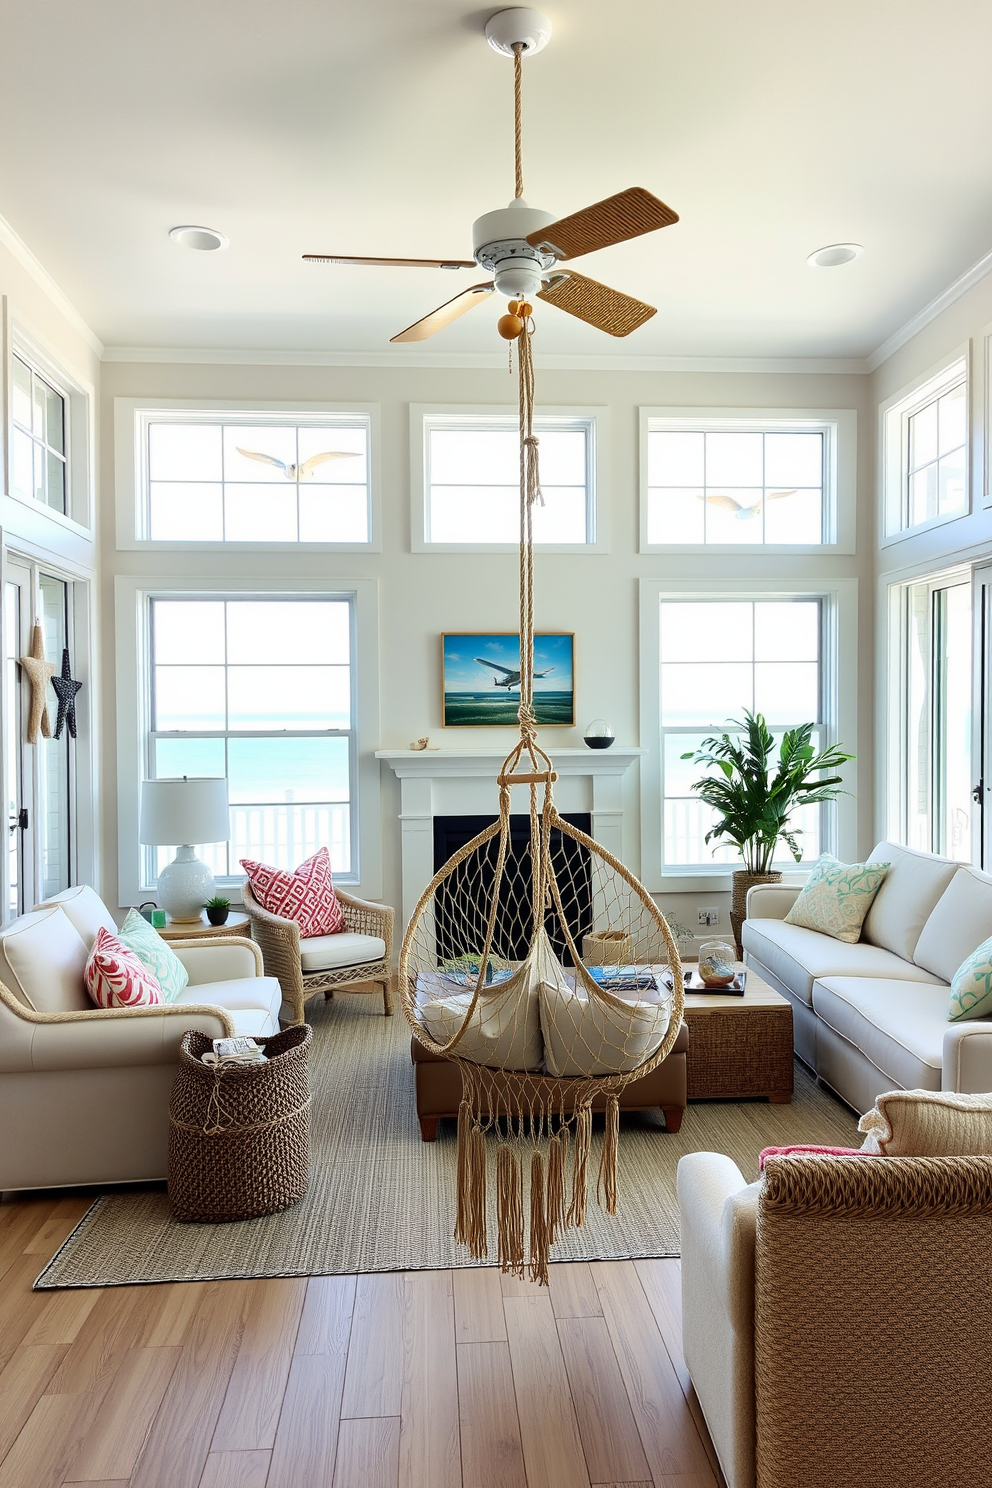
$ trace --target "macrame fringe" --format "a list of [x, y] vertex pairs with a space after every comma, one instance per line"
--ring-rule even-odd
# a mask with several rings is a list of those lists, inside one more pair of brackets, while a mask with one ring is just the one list
[[607, 1103], [604, 1136], [597, 1187], [597, 1200], [604, 1201], [607, 1214], [615, 1215], [617, 1207], [617, 1168], [619, 1137], [619, 1100], [615, 1094], [609, 1096]]
[[520, 1152], [504, 1142], [498, 1147], [496, 1164], [498, 1242], [500, 1267], [505, 1272], [520, 1277], [524, 1276], [524, 1219], [522, 1197], [522, 1164]]
[[583, 1104], [576, 1113], [576, 1130], [571, 1201], [567, 1221], [569, 1227], [581, 1228], [584, 1224], [587, 1198], [588, 1166], [591, 1141], [592, 1121], [591, 1104]]
[[568, 1128], [564, 1127], [550, 1139], [548, 1155], [547, 1179], [546, 1216], [549, 1248], [566, 1224], [566, 1171], [569, 1141]]
[[530, 1279], [542, 1285], [548, 1285], [548, 1266], [550, 1247], [545, 1204], [544, 1169], [543, 1157], [539, 1149], [532, 1153], [530, 1185], [530, 1252], [529, 1271]]
[[457, 1211], [454, 1235], [456, 1241], [467, 1246], [472, 1256], [478, 1260], [488, 1256], [486, 1213], [486, 1154], [485, 1137], [468, 1101], [464, 1100], [460, 1103], [458, 1119], [457, 1174]]

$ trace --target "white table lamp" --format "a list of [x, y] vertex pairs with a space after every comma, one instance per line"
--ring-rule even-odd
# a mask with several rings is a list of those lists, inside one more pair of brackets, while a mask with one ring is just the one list
[[215, 881], [211, 869], [197, 857], [192, 845], [228, 841], [230, 836], [228, 785], [225, 777], [187, 777], [142, 781], [139, 823], [139, 841], [148, 846], [177, 846], [176, 858], [158, 876], [157, 900], [175, 922], [186, 923], [198, 921], [205, 902], [215, 894]]

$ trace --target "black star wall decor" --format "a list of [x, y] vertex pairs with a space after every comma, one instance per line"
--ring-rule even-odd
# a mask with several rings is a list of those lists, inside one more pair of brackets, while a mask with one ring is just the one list
[[53, 677], [51, 684], [56, 693], [58, 701], [57, 719], [53, 737], [58, 740], [61, 736], [63, 725], [67, 725], [71, 738], [77, 738], [77, 729], [75, 713], [75, 704], [76, 696], [84, 684], [71, 678], [69, 652], [67, 648], [62, 653], [61, 676]]

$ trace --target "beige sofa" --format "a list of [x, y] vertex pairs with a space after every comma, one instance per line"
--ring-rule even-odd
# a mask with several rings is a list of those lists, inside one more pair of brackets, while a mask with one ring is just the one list
[[948, 1022], [949, 984], [958, 966], [992, 931], [992, 878], [970, 866], [882, 841], [868, 859], [892, 864], [865, 920], [860, 941], [852, 945], [783, 921], [801, 889], [797, 886], [765, 885], [750, 890], [742, 936], [746, 962], [793, 1004], [795, 1051], [840, 1096], [858, 1111], [867, 1111], [881, 1092], [894, 1088], [984, 1092], [992, 1090], [992, 1019]]
[[0, 1190], [137, 1181], [165, 1178], [169, 1098], [183, 1032], [192, 1027], [213, 1038], [232, 1034], [263, 1035], [278, 1032], [281, 994], [277, 980], [263, 976], [259, 949], [245, 939], [172, 943], [191, 979], [175, 1003], [127, 1011], [94, 1008], [82, 985], [85, 962], [100, 925], [116, 928], [108, 910], [90, 887], [70, 889], [0, 930]]

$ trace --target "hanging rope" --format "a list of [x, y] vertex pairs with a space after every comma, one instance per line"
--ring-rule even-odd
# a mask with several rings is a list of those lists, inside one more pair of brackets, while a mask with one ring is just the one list
[[521, 199], [524, 193], [522, 155], [522, 63], [524, 44], [519, 42], [513, 44], [514, 64], [514, 141], [515, 163], [515, 199]]

